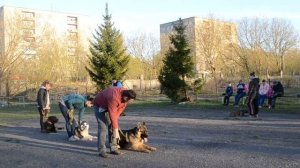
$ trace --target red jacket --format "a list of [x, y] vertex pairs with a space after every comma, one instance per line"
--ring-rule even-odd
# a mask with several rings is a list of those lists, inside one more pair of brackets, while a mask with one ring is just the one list
[[122, 88], [114, 87], [110, 87], [97, 94], [94, 100], [94, 106], [99, 107], [100, 107], [107, 110], [108, 111], [111, 122], [114, 129], [118, 128], [118, 120], [120, 116], [121, 113], [123, 112], [127, 105], [127, 103], [123, 103], [121, 102], [122, 96], [122, 91], [126, 89]]

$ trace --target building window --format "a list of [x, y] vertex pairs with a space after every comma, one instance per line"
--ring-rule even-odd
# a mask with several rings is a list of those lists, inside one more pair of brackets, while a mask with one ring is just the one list
[[22, 16], [23, 20], [34, 20], [35, 16], [35, 13], [33, 12], [26, 11], [22, 11]]
[[77, 40], [77, 32], [68, 32], [67, 34], [69, 35], [67, 35], [69, 40]]
[[75, 56], [76, 50], [76, 48], [68, 48], [67, 51], [68, 55], [71, 56]]
[[231, 27], [230, 25], [225, 25], [224, 28], [224, 30], [225, 37], [228, 41], [230, 39], [232, 34]]
[[67, 24], [70, 25], [77, 25], [77, 17], [69, 16], [67, 16]]
[[23, 20], [22, 23], [23, 29], [34, 29], [35, 27], [35, 22], [31, 20]]
[[35, 31], [36, 30], [30, 29], [23, 29], [23, 36], [26, 37], [34, 37]]

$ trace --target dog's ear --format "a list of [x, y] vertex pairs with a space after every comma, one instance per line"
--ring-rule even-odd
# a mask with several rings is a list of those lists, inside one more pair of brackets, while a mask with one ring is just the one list
[[137, 128], [140, 128], [141, 127], [141, 123], [139, 121], [137, 124]]
[[138, 128], [139, 128], [146, 125], [145, 122], [138, 122], [137, 127]]

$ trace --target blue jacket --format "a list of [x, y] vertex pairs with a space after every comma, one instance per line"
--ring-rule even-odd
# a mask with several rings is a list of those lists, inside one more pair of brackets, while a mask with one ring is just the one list
[[65, 95], [63, 98], [64, 101], [68, 109], [72, 110], [77, 109], [78, 111], [78, 117], [79, 121], [82, 121], [82, 117], [84, 113], [85, 109], [85, 104], [87, 100], [86, 98], [81, 95], [77, 94], [68, 94], [70, 95]]
[[233, 87], [231, 86], [227, 86], [226, 91], [225, 92], [227, 96], [232, 96], [233, 92]]

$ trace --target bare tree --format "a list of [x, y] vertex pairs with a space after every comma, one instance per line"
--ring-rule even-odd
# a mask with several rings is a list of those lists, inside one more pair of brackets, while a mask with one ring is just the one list
[[158, 65], [156, 61], [155, 61], [159, 53], [159, 44], [158, 39], [155, 38], [153, 34], [138, 33], [126, 39], [126, 43], [127, 49], [130, 55], [140, 60], [141, 61], [140, 68], [142, 70], [143, 74], [147, 76], [149, 80], [157, 77], [157, 73]]
[[271, 19], [273, 20], [255, 18], [251, 19], [249, 18], [245, 18], [240, 21], [239, 26], [239, 45], [235, 45], [234, 48], [235, 54], [238, 59], [232, 59], [238, 65], [246, 72], [255, 71], [259, 74], [265, 74], [268, 78], [270, 72], [275, 72], [278, 68], [282, 78], [284, 67], [284, 58], [288, 51], [295, 47], [297, 43], [297, 34], [294, 30], [293, 26], [285, 20], [277, 19]]
[[14, 73], [17, 68], [23, 61], [30, 58], [26, 57], [26, 53], [30, 52], [31, 48], [35, 45], [33, 41], [28, 41], [26, 38], [26, 32], [22, 31], [23, 26], [23, 21], [22, 16], [17, 13], [12, 13], [9, 15], [7, 15], [6, 19], [5, 19], [3, 24], [5, 25], [4, 36], [5, 41], [4, 42], [4, 47], [2, 51], [0, 51], [0, 82], [6, 81], [6, 95], [10, 97], [10, 86], [9, 82], [12, 74]]
[[[197, 58], [195, 62], [203, 66], [202, 69], [209, 72], [209, 75], [213, 78], [215, 86], [215, 91], [218, 95], [218, 76], [223, 72], [221, 72], [224, 66], [224, 56], [230, 51], [229, 47], [232, 42], [232, 29], [229, 25], [214, 18], [210, 17], [209, 19], [205, 20], [197, 27], [196, 32], [196, 52], [200, 54], [196, 56]], [[226, 30], [227, 26], [230, 28]]]
[[285, 66], [284, 59], [284, 58], [287, 54], [288, 51], [292, 49], [297, 46], [298, 40], [298, 35], [295, 30], [291, 23], [289, 21], [282, 19], [275, 18], [271, 20], [269, 29], [267, 29], [267, 34], [268, 36], [266, 46], [266, 50], [270, 52], [274, 55], [280, 59], [277, 59], [277, 64], [280, 71], [280, 75], [282, 79], [283, 76]]

